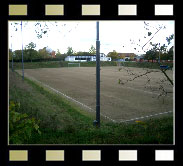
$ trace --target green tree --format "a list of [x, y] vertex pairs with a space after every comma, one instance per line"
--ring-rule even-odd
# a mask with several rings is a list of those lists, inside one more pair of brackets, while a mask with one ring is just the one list
[[44, 59], [49, 58], [49, 53], [46, 49], [46, 47], [42, 48], [44, 49], [39, 49], [38, 54], [38, 55], [40, 59]]
[[152, 61], [157, 59], [157, 53], [159, 53], [153, 50], [148, 50], [145, 55], [144, 58], [144, 59], [148, 60], [149, 63], [149, 60], [153, 60], [151, 61], [154, 62]]
[[31, 42], [27, 45], [26, 46], [26, 51], [27, 59], [32, 61], [33, 58], [36, 57], [37, 53], [37, 51], [33, 49], [36, 48], [36, 44], [32, 42]]
[[168, 60], [173, 60], [173, 53], [174, 47], [173, 46], [169, 49], [168, 54]]
[[67, 56], [68, 56], [72, 55], [74, 52], [72, 48], [73, 47], [68, 47], [67, 50], [67, 54], [66, 52]]
[[118, 59], [118, 54], [114, 49], [113, 52], [109, 52], [107, 55], [109, 58], [110, 56], [112, 60], [114, 60]]
[[14, 60], [20, 61], [22, 58], [22, 50], [16, 50], [14, 51], [15, 55]]
[[66, 56], [68, 55], [64, 54], [61, 54], [59, 50], [59, 48], [56, 53], [56, 58], [59, 58], [61, 60], [59, 61], [64, 61]]
[[166, 54], [167, 50], [167, 46], [164, 44], [160, 46], [160, 43], [156, 43], [154, 44], [150, 43], [152, 47], [151, 49], [147, 51], [145, 56], [144, 58], [148, 60], [152, 60], [152, 62], [155, 60], [162, 60], [166, 58], [167, 57]]
[[89, 48], [89, 53], [93, 55], [97, 54], [96, 53], [96, 49], [92, 44], [90, 50]]
[[60, 58], [62, 54], [61, 53], [59, 50], [60, 49], [57, 49], [56, 56], [56, 58]]
[[13, 101], [10, 101], [9, 106], [9, 143], [14, 144], [21, 144], [26, 142], [30, 140], [33, 134], [35, 135], [39, 134], [40, 136], [41, 132], [39, 129], [39, 124], [38, 126], [39, 121], [32, 117], [30, 117], [26, 114], [25, 113], [23, 114], [19, 112], [21, 106], [19, 105], [21, 104]]
[[36, 44], [32, 42], [31, 42], [25, 47], [28, 49], [32, 49], [36, 48]]
[[166, 37], [166, 39], [168, 43], [168, 46], [174, 38], [174, 34], [172, 34], [168, 37]]

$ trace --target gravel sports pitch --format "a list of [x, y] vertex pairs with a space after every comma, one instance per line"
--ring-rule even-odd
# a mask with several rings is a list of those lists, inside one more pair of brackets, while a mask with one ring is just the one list
[[[112, 67], [101, 67], [100, 74], [101, 81], [100, 84], [101, 97], [100, 98], [100, 104], [101, 116], [111, 120], [115, 122], [124, 122], [136, 120], [151, 117], [159, 116], [173, 113], [173, 87], [166, 79], [163, 73], [159, 72], [153, 72], [143, 76], [139, 77], [132, 81], [129, 81], [123, 85], [124, 84], [119, 84], [119, 78], [123, 82], [134, 78], [134, 76], [145, 73], [147, 70], [151, 70], [157, 71], [157, 69], [147, 69], [130, 67], [126, 68], [122, 67], [120, 71], [118, 66], [114, 66]], [[88, 111], [95, 113], [96, 103], [96, 67], [64, 67], [62, 68], [51, 68], [29, 69], [24, 70], [25, 77], [32, 79], [37, 81], [43, 85], [64, 96], [69, 100], [76, 103], [81, 106]], [[173, 71], [168, 69], [167, 73], [170, 78], [173, 78]], [[163, 93], [163, 89], [169, 92], [166, 96], [158, 96]], [[22, 70], [17, 70], [18, 73], [21, 74]]]

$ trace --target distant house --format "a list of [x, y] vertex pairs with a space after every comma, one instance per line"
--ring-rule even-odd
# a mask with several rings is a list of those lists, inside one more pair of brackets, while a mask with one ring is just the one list
[[136, 57], [136, 62], [144, 62], [144, 55], [140, 55]]
[[49, 54], [51, 58], [56, 58], [56, 52], [50, 48], [48, 47], [46, 47], [46, 50]]
[[[74, 62], [83, 62], [92, 61], [96, 61], [96, 55], [85, 55], [87, 56], [83, 55], [69, 55], [71, 56], [67, 56], [65, 59], [65, 61]], [[100, 53], [100, 61], [111, 61], [111, 57], [107, 57], [104, 53]]]
[[[136, 59], [137, 55], [133, 53], [117, 53], [116, 61], [136, 61]], [[108, 55], [111, 55], [109, 54], [114, 53], [114, 50], [113, 52], [109, 52]]]
[[118, 59], [123, 59], [125, 61], [135, 61], [137, 56], [138, 55], [136, 55], [133, 53], [118, 53]]
[[51, 57], [54, 58], [56, 58], [56, 52], [54, 51], [51, 52]]

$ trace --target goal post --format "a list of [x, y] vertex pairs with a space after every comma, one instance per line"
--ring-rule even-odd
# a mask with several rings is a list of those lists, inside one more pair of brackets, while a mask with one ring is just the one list
[[125, 61], [117, 61], [116, 64], [117, 67], [121, 67], [125, 66]]
[[118, 67], [122, 66], [120, 61], [117, 61], [116, 64], [117, 68]]
[[80, 67], [80, 63], [68, 63], [68, 67]]

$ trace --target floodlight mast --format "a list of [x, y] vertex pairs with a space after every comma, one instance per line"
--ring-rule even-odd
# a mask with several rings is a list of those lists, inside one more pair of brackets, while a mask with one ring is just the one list
[[[13, 55], [14, 57], [13, 53], [14, 55], [13, 51], [12, 44], [11, 42], [11, 46], [12, 58], [12, 73], [14, 71], [13, 66]], [[12, 39], [12, 36], [11, 37]], [[9, 54], [9, 56], [10, 56], [10, 55]]]
[[100, 48], [99, 33], [99, 21], [97, 21], [96, 24], [96, 120], [94, 120], [93, 124], [98, 127], [100, 127]]

